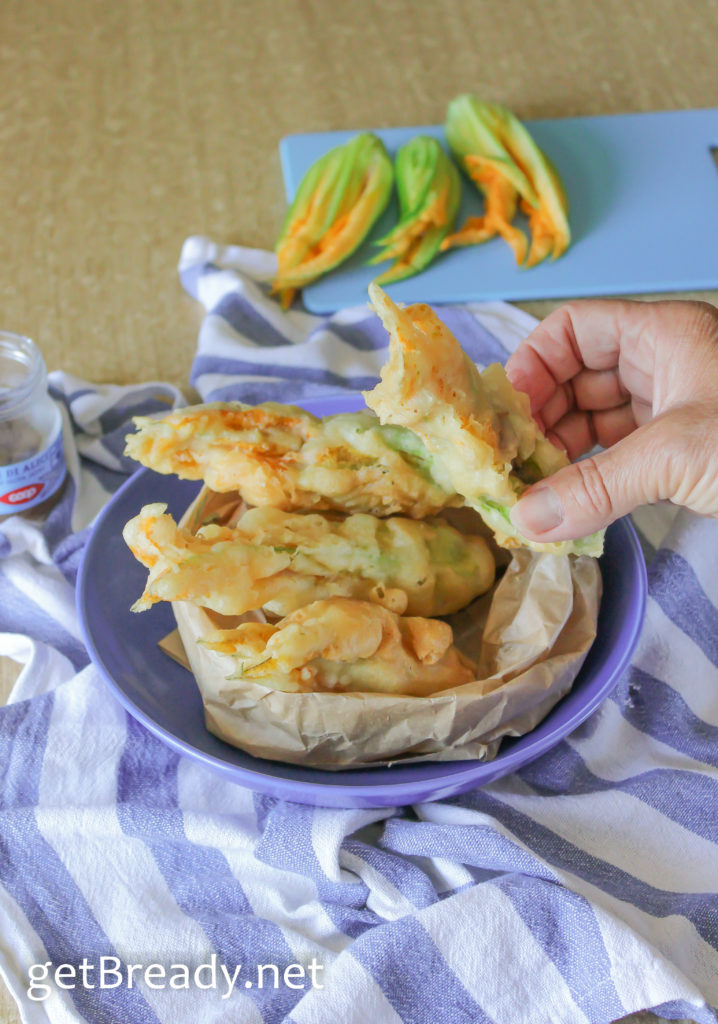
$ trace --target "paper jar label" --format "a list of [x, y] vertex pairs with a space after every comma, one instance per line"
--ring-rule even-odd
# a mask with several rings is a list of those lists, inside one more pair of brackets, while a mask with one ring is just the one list
[[7, 514], [13, 511], [23, 511], [36, 505], [50, 497], [62, 483], [65, 471], [62, 429], [60, 428], [53, 442], [41, 452], [25, 461], [0, 467], [0, 514]]

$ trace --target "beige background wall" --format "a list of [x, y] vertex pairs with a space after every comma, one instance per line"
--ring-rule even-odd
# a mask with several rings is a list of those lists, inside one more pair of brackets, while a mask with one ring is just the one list
[[[683, 5], [667, 0], [552, 0], [128, 0], [2, 0], [0, 14], [0, 327], [32, 335], [43, 348], [50, 368], [61, 368], [94, 381], [126, 383], [150, 378], [186, 382], [201, 314], [179, 285], [175, 270], [181, 242], [191, 232], [252, 246], [271, 247], [285, 209], [276, 144], [288, 132], [439, 122], [451, 96], [468, 89], [508, 105], [523, 118], [718, 106], [718, 2], [702, 0]], [[18, 1020], [7, 996], [0, 995], [0, 1022]], [[16, 670], [0, 665], [0, 696], [7, 692]], [[523, 305], [543, 316], [556, 302]]]

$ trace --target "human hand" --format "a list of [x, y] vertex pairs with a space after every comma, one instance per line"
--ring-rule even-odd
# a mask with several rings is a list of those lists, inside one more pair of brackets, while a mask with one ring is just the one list
[[666, 499], [705, 515], [718, 515], [718, 309], [706, 303], [686, 301], [643, 302], [590, 300], [563, 305], [539, 324], [508, 361], [506, 369], [513, 386], [529, 395], [533, 414], [550, 439], [573, 459], [599, 445], [605, 449], [532, 486], [510, 512], [517, 529], [532, 539], [548, 542], [577, 538], [599, 530], [640, 505]]

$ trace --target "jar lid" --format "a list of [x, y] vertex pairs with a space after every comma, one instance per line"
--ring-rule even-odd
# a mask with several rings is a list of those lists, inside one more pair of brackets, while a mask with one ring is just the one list
[[30, 338], [10, 332], [0, 331], [0, 421], [14, 417], [29, 401], [40, 384], [44, 383], [46, 372], [44, 360], [40, 351]]

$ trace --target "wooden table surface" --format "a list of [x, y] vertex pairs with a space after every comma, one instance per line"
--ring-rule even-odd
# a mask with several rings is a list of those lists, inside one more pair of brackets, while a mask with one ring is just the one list
[[[31, 335], [44, 351], [49, 369], [60, 368], [96, 382], [129, 383], [149, 379], [186, 383], [201, 313], [177, 283], [176, 264], [183, 239], [190, 234], [205, 234], [219, 241], [271, 248], [285, 209], [276, 145], [289, 132], [441, 122], [449, 98], [467, 90], [510, 106], [522, 119], [717, 106], [715, 63], [718, 40], [718, 1], [698, 0], [686, 8], [667, 0], [595, 0], [552, 0], [305, 0], [5, 0], [0, 7], [0, 271], [0, 327]], [[9, 995], [0, 989], [0, 1023], [19, 1021]], [[0, 701], [5, 699], [17, 669], [0, 662]], [[559, 303], [531, 302], [522, 307], [541, 317]], [[701, 295], [718, 304], [718, 292]]]

